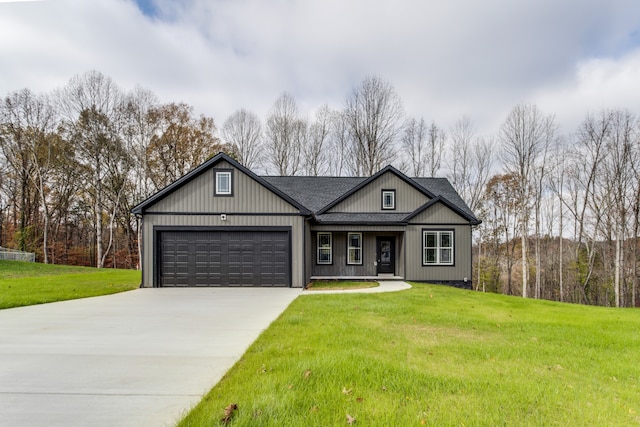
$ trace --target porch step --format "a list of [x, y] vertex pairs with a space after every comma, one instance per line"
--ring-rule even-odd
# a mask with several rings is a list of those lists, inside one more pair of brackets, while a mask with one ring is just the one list
[[375, 276], [311, 276], [310, 280], [370, 280], [374, 281], [387, 280], [404, 280], [403, 276], [396, 276], [392, 274], [382, 274]]

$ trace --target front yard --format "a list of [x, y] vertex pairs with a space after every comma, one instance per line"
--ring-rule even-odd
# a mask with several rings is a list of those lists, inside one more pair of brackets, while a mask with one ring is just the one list
[[224, 378], [179, 425], [184, 426], [222, 425], [251, 426], [342, 426], [351, 424], [367, 426], [474, 425], [640, 425], [640, 366], [637, 362], [640, 351], [640, 311], [570, 305], [461, 290], [442, 286], [415, 284], [412, 290], [386, 294], [312, 295], [299, 298], [261, 336]]
[[82, 267], [52, 265], [15, 261], [8, 261], [0, 260], [0, 309], [31, 305], [87, 297], [111, 294], [138, 288], [140, 284], [140, 272], [135, 270], [101, 269]]

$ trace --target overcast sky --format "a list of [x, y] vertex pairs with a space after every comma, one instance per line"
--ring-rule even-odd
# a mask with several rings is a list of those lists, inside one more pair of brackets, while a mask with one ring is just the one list
[[293, 95], [304, 114], [310, 115], [323, 104], [340, 109], [353, 88], [370, 74], [391, 82], [404, 103], [406, 114], [449, 128], [463, 115], [469, 116], [480, 135], [494, 135], [512, 107], [520, 103], [535, 103], [544, 113], [555, 114], [564, 131], [572, 131], [588, 112], [609, 108], [627, 108], [640, 115], [640, 1], [636, 0], [241, 0], [70, 0], [12, 1], [0, 0], [0, 96], [24, 88], [43, 93], [64, 86], [72, 76], [91, 70], [101, 71], [127, 91], [138, 85], [153, 91], [162, 102], [183, 101], [193, 106], [196, 112], [212, 116], [219, 127], [232, 112], [244, 107], [264, 118], [278, 96], [285, 90]]

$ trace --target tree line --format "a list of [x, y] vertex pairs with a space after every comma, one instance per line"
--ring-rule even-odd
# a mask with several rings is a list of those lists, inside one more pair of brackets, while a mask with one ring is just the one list
[[35, 252], [42, 262], [133, 268], [138, 267], [140, 222], [129, 211], [136, 204], [222, 150], [250, 169], [274, 175], [299, 175], [370, 176], [389, 163], [410, 176], [446, 176], [483, 223], [474, 231], [474, 286], [479, 290], [578, 303], [618, 306], [637, 305], [638, 233], [640, 222], [639, 119], [630, 111], [618, 109], [587, 113], [579, 127], [571, 134], [561, 134], [554, 115], [543, 113], [536, 105], [515, 105], [494, 135], [478, 136], [471, 118], [463, 116], [447, 129], [423, 118], [408, 115], [392, 85], [376, 76], [367, 77], [350, 92], [338, 110], [323, 104], [310, 115], [302, 114], [294, 97], [286, 91], [279, 96], [264, 119], [244, 108], [230, 115], [218, 131], [213, 118], [195, 114], [192, 107], [184, 103], [161, 104], [151, 91], [138, 87], [127, 93], [109, 78], [94, 70], [71, 78], [66, 86], [46, 94], [33, 94], [28, 88], [7, 94], [0, 108], [0, 245]]

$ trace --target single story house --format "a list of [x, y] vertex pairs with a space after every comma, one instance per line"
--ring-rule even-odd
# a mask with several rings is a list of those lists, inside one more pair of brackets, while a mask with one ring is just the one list
[[410, 178], [389, 165], [371, 177], [284, 177], [258, 176], [224, 153], [220, 153], [136, 206], [132, 212], [142, 218], [142, 287], [224, 286], [303, 287], [314, 278], [400, 278], [406, 280], [445, 283], [469, 287], [472, 273], [472, 227], [481, 223], [445, 178]]

